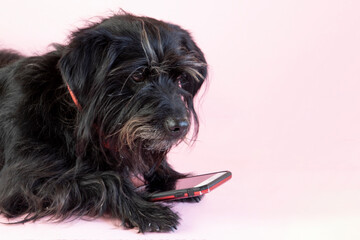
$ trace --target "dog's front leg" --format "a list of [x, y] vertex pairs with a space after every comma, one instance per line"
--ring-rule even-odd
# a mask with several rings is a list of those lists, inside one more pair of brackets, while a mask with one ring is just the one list
[[[138, 227], [140, 232], [157, 231], [166, 232], [174, 230], [179, 223], [179, 218], [177, 214], [172, 211], [169, 207], [158, 204], [152, 202], [146, 201], [146, 196], [136, 192], [132, 183], [129, 179], [112, 172], [105, 173], [100, 174], [101, 181], [101, 185], [104, 185], [106, 190], [106, 200], [103, 205], [103, 211], [108, 214], [113, 218], [116, 218], [122, 220], [123, 224], [126, 228], [131, 228]], [[84, 180], [90, 184], [93, 180]], [[98, 181], [93, 181], [94, 183]], [[89, 185], [89, 189], [91, 189]]]
[[144, 178], [147, 184], [147, 191], [149, 192], [162, 191], [173, 190], [175, 187], [176, 182], [179, 178], [183, 178], [189, 175], [183, 174], [176, 171], [168, 164], [166, 160], [164, 160], [161, 164], [161, 165], [144, 175]]

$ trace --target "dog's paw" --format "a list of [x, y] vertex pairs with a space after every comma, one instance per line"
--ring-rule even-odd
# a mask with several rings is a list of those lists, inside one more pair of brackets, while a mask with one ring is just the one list
[[128, 228], [132, 228], [137, 227], [141, 233], [148, 232], [168, 232], [176, 230], [179, 223], [179, 216], [170, 209], [169, 207], [156, 204], [152, 204], [140, 209], [139, 209], [123, 221], [123, 225]]

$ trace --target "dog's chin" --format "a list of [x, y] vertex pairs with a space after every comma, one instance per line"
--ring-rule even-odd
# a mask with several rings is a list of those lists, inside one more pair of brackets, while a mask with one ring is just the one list
[[134, 131], [137, 133], [134, 137], [134, 140], [128, 142], [129, 146], [133, 146], [145, 150], [152, 152], [168, 152], [172, 147], [176, 146], [185, 140], [188, 132], [185, 131], [176, 135], [168, 133], [164, 130], [152, 127], [147, 127], [147, 124], [138, 128], [139, 131]]
[[150, 151], [159, 151], [163, 152], [170, 151], [170, 149], [179, 144], [184, 140], [182, 139], [162, 139], [157, 140], [151, 139], [153, 140], [144, 140], [143, 145], [144, 149]]

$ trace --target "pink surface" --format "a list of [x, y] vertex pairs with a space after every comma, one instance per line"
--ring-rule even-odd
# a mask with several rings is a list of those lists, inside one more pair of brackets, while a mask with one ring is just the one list
[[221, 170], [233, 171], [233, 179], [206, 196], [200, 204], [178, 204], [174, 208], [182, 217], [181, 225], [175, 233], [138, 235], [134, 230], [124, 230], [103, 219], [93, 221], [77, 220], [66, 223], [50, 223], [40, 222], [12, 226], [0, 225], [0, 239], [185, 239], [189, 240], [238, 239], [360, 239], [360, 35], [360, 2], [348, 0], [278, 0], [168, 1], [76, 1], [72, 0], [52, 1], [21, 1], [3, 0], [0, 9], [0, 47], [15, 48], [28, 54], [37, 52], [43, 53], [51, 42], [64, 42], [66, 34], [90, 17], [103, 15], [121, 8], [135, 14], [146, 15], [180, 24], [190, 30], [205, 53], [210, 66], [210, 83], [201, 100], [199, 111], [202, 125], [197, 143], [192, 149], [182, 145], [171, 153], [171, 163], [179, 170], [185, 172], [203, 173]]

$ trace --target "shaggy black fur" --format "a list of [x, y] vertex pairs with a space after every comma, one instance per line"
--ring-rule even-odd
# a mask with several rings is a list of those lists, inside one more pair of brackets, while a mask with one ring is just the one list
[[[179, 218], [168, 206], [148, 201], [148, 192], [171, 188], [175, 179], [185, 176], [172, 169], [166, 161], [166, 155], [173, 146], [184, 140], [192, 122], [194, 135], [190, 139], [195, 139], [198, 129], [198, 121], [193, 105], [193, 98], [207, 76], [207, 65], [203, 54], [186, 31], [178, 26], [146, 17], [139, 17], [128, 14], [118, 14], [73, 33], [67, 45], [54, 45], [54, 50], [41, 56], [26, 57], [9, 50], [0, 50], [0, 212], [8, 218], [24, 217], [22, 222], [35, 220], [47, 216], [52, 220], [64, 220], [74, 216], [94, 218], [104, 216], [121, 220], [126, 228], [138, 227], [140, 232], [151, 231], [170, 231], [176, 228]], [[131, 180], [133, 176], [141, 176], [149, 186], [147, 192], [137, 192]], [[71, 99], [71, 90], [77, 99]]]

